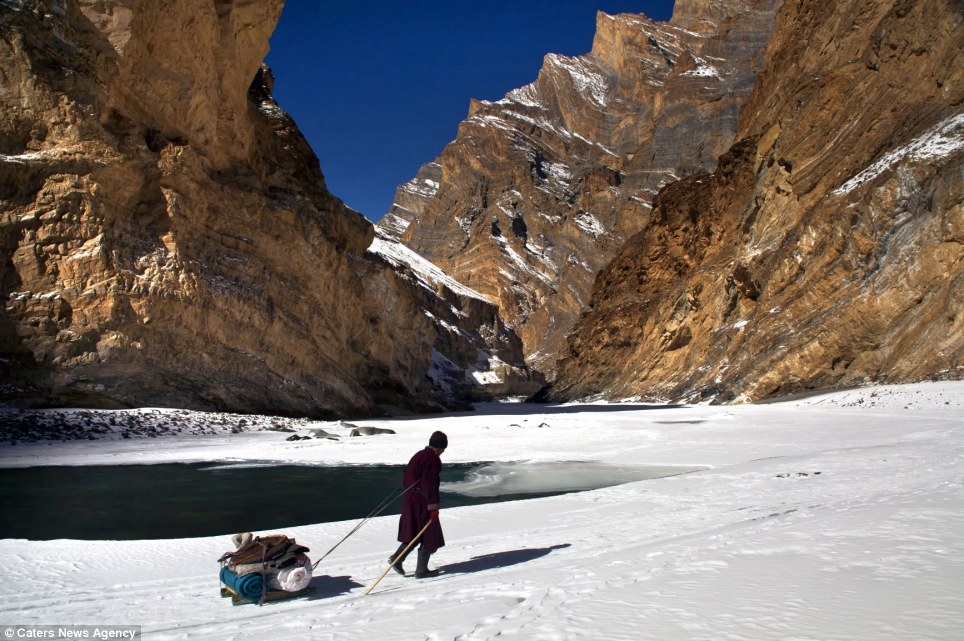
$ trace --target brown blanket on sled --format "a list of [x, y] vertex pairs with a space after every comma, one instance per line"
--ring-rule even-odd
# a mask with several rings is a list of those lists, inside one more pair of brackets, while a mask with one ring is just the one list
[[261, 571], [268, 568], [279, 569], [292, 565], [296, 562], [299, 555], [309, 551], [308, 547], [299, 544], [293, 539], [281, 534], [255, 537], [234, 551], [224, 553], [218, 561], [228, 564], [229, 568], [240, 575], [255, 571]]

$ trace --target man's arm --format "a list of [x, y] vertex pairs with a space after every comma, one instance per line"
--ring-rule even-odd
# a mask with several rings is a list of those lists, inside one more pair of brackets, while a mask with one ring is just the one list
[[429, 512], [440, 510], [440, 483], [441, 461], [436, 457], [432, 457], [436, 460], [431, 460], [424, 466], [423, 473], [421, 480], [421, 487], [425, 493]]

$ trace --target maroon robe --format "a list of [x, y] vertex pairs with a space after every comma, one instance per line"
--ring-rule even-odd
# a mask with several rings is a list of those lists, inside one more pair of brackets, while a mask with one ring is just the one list
[[[404, 543], [410, 542], [421, 530], [430, 519], [428, 512], [438, 510], [440, 506], [439, 490], [440, 482], [441, 460], [431, 447], [426, 447], [412, 457], [405, 469], [403, 480], [404, 487], [409, 488], [404, 494], [398, 532], [398, 541]], [[445, 544], [442, 528], [439, 521], [435, 521], [420, 538], [421, 544], [427, 552], [433, 553]]]

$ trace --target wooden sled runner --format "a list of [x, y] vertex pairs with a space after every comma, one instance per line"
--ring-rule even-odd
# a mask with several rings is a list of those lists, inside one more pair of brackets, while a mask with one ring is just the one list
[[300, 597], [312, 592], [316, 589], [311, 586], [296, 592], [288, 592], [280, 590], [268, 590], [265, 594], [263, 599], [246, 599], [233, 591], [227, 587], [222, 585], [220, 591], [220, 596], [223, 598], [231, 597], [232, 601], [232, 605], [255, 604], [284, 600]]

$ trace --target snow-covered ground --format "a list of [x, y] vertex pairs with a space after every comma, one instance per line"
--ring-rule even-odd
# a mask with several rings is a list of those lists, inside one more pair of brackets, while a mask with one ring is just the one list
[[[308, 597], [268, 604], [235, 606], [218, 596], [218, 556], [231, 548], [229, 531], [218, 537], [156, 541], [0, 541], [0, 624], [119, 624], [143, 626], [143, 638], [156, 640], [293, 639], [545, 639], [871, 641], [964, 640], [964, 382], [861, 389], [771, 404], [648, 409], [626, 405], [557, 406], [497, 405], [469, 414], [365, 422], [397, 433], [348, 438], [346, 425], [293, 422], [300, 432], [320, 427], [342, 438], [284, 441], [285, 434], [268, 431], [125, 438], [100, 435], [100, 440], [0, 445], [0, 465], [135, 463], [210, 460], [266, 460], [332, 463], [404, 463], [438, 428], [448, 433], [450, 446], [442, 460], [528, 462], [594, 461], [622, 465], [707, 466], [704, 471], [549, 498], [442, 510], [447, 545], [431, 559], [445, 574], [424, 582], [390, 573], [368, 597], [362, 594], [382, 572], [395, 545], [396, 516], [370, 521], [319, 565]], [[318, 558], [356, 525], [353, 521], [285, 529]]]

